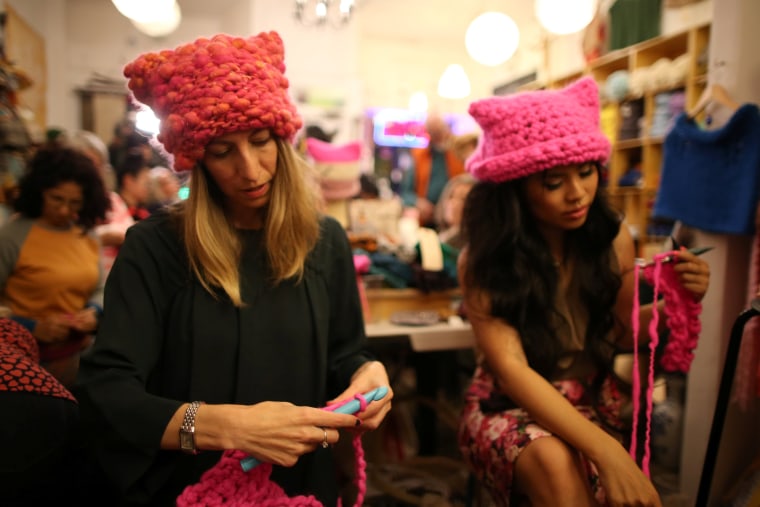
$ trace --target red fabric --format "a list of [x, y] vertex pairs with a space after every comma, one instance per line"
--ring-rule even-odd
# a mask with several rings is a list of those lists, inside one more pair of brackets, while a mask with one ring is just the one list
[[76, 401], [72, 394], [54, 377], [39, 364], [40, 356], [38, 346], [35, 339], [27, 329], [14, 321], [3, 317], [0, 321], [0, 391], [36, 393], [41, 395], [57, 397], [69, 400]]

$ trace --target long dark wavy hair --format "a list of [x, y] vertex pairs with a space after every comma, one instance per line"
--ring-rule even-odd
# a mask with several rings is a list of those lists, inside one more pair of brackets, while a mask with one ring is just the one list
[[91, 159], [77, 150], [68, 147], [46, 146], [38, 150], [30, 161], [26, 170], [19, 183], [19, 196], [14, 202], [14, 209], [27, 218], [37, 218], [41, 216], [43, 205], [43, 191], [67, 182], [74, 182], [81, 187], [83, 195], [83, 205], [78, 214], [77, 224], [87, 231], [104, 219], [110, 207], [110, 200], [101, 175]]
[[[497, 184], [486, 182], [478, 182], [469, 193], [464, 206], [462, 231], [468, 243], [465, 284], [489, 294], [492, 315], [503, 319], [518, 330], [530, 366], [546, 378], [552, 374], [563, 351], [554, 326], [559, 315], [554, 303], [559, 277], [547, 242], [541, 234], [524, 195], [522, 179]], [[596, 365], [606, 370], [610, 369], [613, 351], [608, 336], [615, 323], [613, 308], [622, 281], [613, 264], [613, 241], [619, 231], [621, 216], [608, 205], [603, 190], [599, 187], [591, 205], [584, 226], [566, 232], [565, 255], [573, 260], [582, 303], [588, 311], [588, 325], [585, 343]]]

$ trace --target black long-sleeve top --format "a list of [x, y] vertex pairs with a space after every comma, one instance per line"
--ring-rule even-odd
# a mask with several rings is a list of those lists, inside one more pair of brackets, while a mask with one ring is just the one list
[[[354, 371], [371, 357], [365, 350], [366, 341], [350, 246], [342, 228], [333, 218], [322, 218], [320, 239], [308, 258], [302, 282], [288, 281], [275, 286], [268, 283], [261, 231], [242, 231], [244, 247], [240, 268], [243, 308], [236, 308], [222, 292], [214, 298], [191, 273], [176, 223], [163, 211], [132, 227], [107, 280], [103, 314], [93, 350], [82, 358], [76, 392], [93, 441], [95, 454], [108, 477], [117, 485], [122, 505], [172, 505], [183, 489], [219, 460], [220, 452], [201, 452], [197, 457], [160, 449], [160, 441], [170, 419], [184, 402], [255, 404], [264, 401], [287, 401], [297, 405], [320, 406], [347, 386]], [[271, 477], [290, 494], [314, 494], [326, 505], [334, 505], [337, 493], [331, 452], [321, 449], [302, 457], [294, 468], [275, 467]]]

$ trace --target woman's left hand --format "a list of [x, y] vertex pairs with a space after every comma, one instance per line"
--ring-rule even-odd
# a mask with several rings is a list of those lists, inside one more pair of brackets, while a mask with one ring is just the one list
[[710, 275], [710, 270], [709, 266], [704, 260], [685, 249], [682, 249], [676, 253], [677, 261], [674, 266], [674, 270], [678, 274], [681, 285], [693, 294], [695, 301], [701, 301], [703, 298], [708, 288]]
[[352, 376], [351, 383], [346, 390], [333, 400], [328, 401], [327, 405], [352, 399], [355, 394], [364, 394], [378, 387], [388, 387], [388, 392], [382, 399], [372, 401], [367, 405], [366, 410], [355, 414], [362, 422], [358, 429], [365, 430], [374, 430], [378, 427], [391, 408], [391, 401], [393, 394], [387, 373], [382, 363], [378, 361], [371, 361], [362, 365]]
[[77, 331], [85, 333], [92, 333], [97, 329], [98, 321], [96, 311], [94, 308], [89, 307], [79, 311], [72, 316], [70, 326]]

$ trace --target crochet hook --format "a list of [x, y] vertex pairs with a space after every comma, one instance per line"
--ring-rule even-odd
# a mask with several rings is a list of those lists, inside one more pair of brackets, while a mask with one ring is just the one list
[[[360, 410], [361, 404], [359, 400], [354, 398], [350, 400], [333, 404], [322, 409], [326, 410], [344, 414], [354, 414]], [[373, 401], [382, 399], [388, 392], [388, 387], [384, 386], [380, 386], [364, 394], [363, 397], [368, 404]], [[247, 472], [256, 467], [260, 461], [254, 457], [249, 456], [239, 461], [244, 472]]]
[[[689, 252], [697, 256], [701, 255], [705, 253], [714, 249], [714, 246], [707, 246], [705, 247], [697, 247], [688, 249]], [[635, 262], [641, 266], [646, 267], [654, 265], [654, 261], [647, 262], [646, 260], [641, 258], [637, 258]], [[678, 258], [674, 255], [668, 255], [663, 257], [661, 262], [666, 263], [674, 261]], [[674, 252], [677, 253], [677, 251]]]

